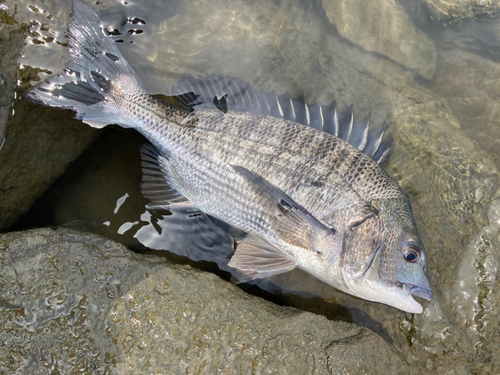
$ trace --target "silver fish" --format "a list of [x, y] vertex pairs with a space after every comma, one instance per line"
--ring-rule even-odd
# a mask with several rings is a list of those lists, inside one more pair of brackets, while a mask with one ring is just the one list
[[411, 297], [416, 296], [430, 300], [432, 296], [424, 248], [416, 227], [408, 198], [399, 186], [378, 164], [386, 157], [390, 145], [381, 141], [385, 128], [370, 128], [367, 120], [361, 123], [353, 122], [352, 110], [339, 115], [334, 106], [307, 105], [304, 100], [255, 91], [241, 81], [217, 77], [184, 80], [177, 87], [177, 107], [162, 101], [147, 92], [112, 40], [107, 36], [97, 15], [80, 1], [75, 1], [68, 31], [70, 58], [65, 74], [53, 77], [29, 93], [29, 99], [51, 106], [69, 108], [77, 112], [77, 118], [93, 126], [101, 127], [111, 123], [136, 129], [152, 143], [142, 149], [144, 176], [143, 191], [156, 207], [192, 206], [249, 234], [238, 245], [229, 265], [234, 268], [240, 280], [268, 277], [298, 267], [338, 289], [363, 299], [384, 303], [411, 313], [422, 313], [422, 306]]

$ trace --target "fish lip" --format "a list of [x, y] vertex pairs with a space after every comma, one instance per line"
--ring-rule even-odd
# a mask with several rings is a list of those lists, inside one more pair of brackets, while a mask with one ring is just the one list
[[378, 288], [371, 285], [364, 280], [363, 280], [370, 290], [384, 298], [373, 298], [373, 293], [370, 298], [365, 294], [357, 294], [362, 298], [382, 303], [383, 303], [406, 312], [420, 314], [423, 312], [423, 308], [421, 304], [414, 299], [410, 292], [413, 287], [425, 290], [412, 284], [400, 284], [396, 287], [391, 287], [381, 292]]
[[429, 289], [422, 288], [414, 285], [411, 285], [409, 292], [410, 295], [418, 297], [431, 301], [433, 295], [431, 290]]

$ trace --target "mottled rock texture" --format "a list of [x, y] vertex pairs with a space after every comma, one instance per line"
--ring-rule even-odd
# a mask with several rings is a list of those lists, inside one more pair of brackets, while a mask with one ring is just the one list
[[[0, 10], [0, 145], [4, 144], [0, 151], [0, 232], [8, 229], [30, 206], [65, 169], [95, 138], [95, 131], [75, 120], [72, 113], [47, 109], [21, 99], [27, 88], [31, 87], [29, 82], [39, 80], [38, 72], [51, 72], [37, 68], [25, 67], [20, 70], [18, 61], [22, 52], [26, 37], [30, 37], [30, 43], [35, 40], [42, 44], [56, 44], [56, 40], [47, 35], [44, 39], [35, 37], [33, 29], [34, 21], [43, 30], [42, 21], [36, 21], [36, 16], [30, 22], [28, 18], [19, 17], [15, 10], [19, 8], [19, 13], [24, 13], [26, 5], [10, 3]], [[38, 17], [46, 19], [49, 15], [40, 13]], [[62, 51], [65, 48], [61, 45], [57, 47]], [[14, 90], [18, 99], [14, 101]], [[33, 26], [28, 30], [29, 25]]]
[[0, 44], [2, 47], [2, 52], [0, 55], [0, 145], [2, 145], [6, 122], [11, 110], [17, 71], [17, 62], [22, 46], [24, 37], [27, 31], [27, 26], [19, 23], [15, 19], [8, 11], [0, 8]]
[[363, 0], [335, 0], [322, 2], [327, 16], [336, 27], [341, 35], [354, 43], [358, 44], [368, 51], [379, 53], [408, 69], [412, 69], [429, 80], [435, 74], [437, 53], [433, 43], [427, 36], [410, 21], [410, 17], [397, 2], [390, 0], [367, 1]]
[[323, 317], [288, 307], [281, 307], [247, 294], [217, 276], [182, 266], [169, 265], [163, 258], [135, 254], [115, 242], [97, 236], [66, 230], [41, 229], [27, 232], [14, 232], [0, 236], [0, 324], [3, 328], [0, 334], [0, 374], [67, 374], [71, 373], [100, 374], [150, 373], [161, 374], [234, 374], [275, 373], [279, 374], [408, 373], [408, 369], [397, 353], [372, 331], [347, 323], [330, 321]]

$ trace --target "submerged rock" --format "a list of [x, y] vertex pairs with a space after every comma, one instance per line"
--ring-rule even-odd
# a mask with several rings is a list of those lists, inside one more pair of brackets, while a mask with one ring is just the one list
[[454, 49], [443, 53], [440, 62], [438, 71], [431, 87], [435, 91], [449, 103], [451, 109], [460, 122], [461, 127], [468, 136], [476, 141], [493, 159], [499, 168], [500, 164], [500, 116], [500, 64], [491, 59], [475, 54]]
[[424, 0], [436, 18], [440, 20], [450, 20], [468, 18], [474, 18], [478, 16], [489, 15], [497, 12], [500, 8], [500, 0]]
[[431, 79], [436, 69], [436, 50], [433, 44], [424, 33], [412, 24], [408, 15], [398, 3], [391, 0], [382, 0], [372, 1], [358, 0], [354, 0], [322, 1], [327, 16], [337, 28], [341, 35], [354, 43], [358, 44], [366, 50], [379, 53], [409, 69], [414, 69], [423, 77]]
[[168, 264], [163, 258], [135, 254], [115, 242], [93, 235], [67, 230], [42, 229], [26, 232], [17, 232], [0, 235], [0, 323], [4, 328], [0, 334], [0, 371], [7, 373], [131, 373], [220, 373], [224, 374], [269, 373], [304, 374], [375, 373], [406, 374], [408, 369], [397, 353], [370, 330], [346, 323], [329, 321], [324, 317], [287, 307], [281, 307], [245, 293], [217, 276], [182, 266]]

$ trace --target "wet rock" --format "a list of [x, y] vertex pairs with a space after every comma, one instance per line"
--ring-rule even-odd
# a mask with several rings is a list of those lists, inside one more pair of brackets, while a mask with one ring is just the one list
[[286, 307], [281, 307], [249, 295], [214, 275], [182, 266], [172, 266], [159, 257], [134, 254], [120, 245], [101, 237], [65, 230], [40, 229], [36, 231], [8, 233], [0, 236], [0, 322], [4, 328], [0, 334], [1, 371], [8, 373], [66, 373], [83, 372], [104, 373], [242, 373], [297, 373], [331, 374], [360, 372], [405, 374], [409, 370], [397, 354], [379, 337], [369, 330], [345, 323], [329, 321], [323, 317]]
[[0, 192], [2, 196], [0, 203], [0, 230], [6, 230], [28, 210], [30, 206], [82, 151], [95, 139], [96, 131], [74, 119], [74, 113], [50, 110], [25, 101], [18, 100], [13, 107], [15, 115], [10, 118], [5, 134], [5, 141], [0, 154]]
[[[456, 293], [447, 296], [452, 315], [458, 327], [469, 327], [463, 330], [462, 335], [477, 348], [477, 353], [473, 358], [477, 361], [472, 371], [478, 373], [497, 373], [500, 369], [500, 364], [497, 359], [500, 355], [500, 349], [496, 329], [500, 323], [497, 312], [500, 307], [500, 296], [496, 285], [500, 276], [498, 258], [494, 254], [499, 245], [499, 200], [495, 199], [489, 202], [480, 197], [478, 200], [488, 204], [473, 215], [474, 220], [479, 226], [471, 237], [463, 239], [465, 243], [457, 250], [459, 262], [453, 262], [453, 253], [449, 252], [453, 267], [452, 271], [443, 269], [442, 274], [447, 273]], [[482, 148], [495, 163], [497, 167], [500, 166], [500, 155], [499, 151], [500, 137], [498, 115], [500, 111], [498, 99], [500, 95], [500, 64], [479, 55], [458, 50], [444, 51], [440, 58], [436, 75], [431, 88], [447, 101], [453, 113], [460, 122], [461, 129]], [[478, 163], [488, 163], [487, 157], [477, 160]], [[446, 336], [456, 336], [456, 332], [446, 332]], [[493, 197], [498, 198], [500, 192], [496, 192]], [[454, 337], [447, 342], [451, 342], [458, 337]], [[464, 225], [473, 224], [465, 221]], [[478, 177], [468, 176], [473, 179]]]
[[436, 58], [437, 54], [433, 44], [422, 31], [415, 27], [401, 6], [392, 0], [381, 0], [367, 2], [363, 0], [349, 1], [342, 0], [338, 1], [324, 1], [323, 5], [327, 16], [336, 27], [342, 36], [370, 51], [379, 53], [409, 69], [415, 69], [422, 76], [428, 79], [432, 78], [436, 68]]
[[447, 0], [424, 0], [436, 18], [440, 20], [450, 20], [468, 18], [473, 18], [484, 15], [489, 15], [498, 12], [500, 5], [500, 0], [455, 0], [451, 1]]
[[498, 167], [500, 163], [500, 115], [500, 106], [498, 98], [500, 97], [500, 64], [477, 54], [469, 53], [458, 50], [451, 50], [443, 53], [440, 59], [439, 68], [434, 81], [432, 82], [431, 89], [447, 100], [450, 107], [454, 114], [460, 122], [460, 126], [468, 136], [476, 141], [493, 159]]
[[[28, 10], [19, 5], [8, 4], [7, 10], [0, 9], [0, 39], [2, 50], [0, 57], [0, 114], [0, 146], [3, 142], [0, 152], [0, 193], [2, 197], [0, 201], [0, 231], [8, 229], [65, 169], [95, 138], [96, 132], [73, 119], [73, 114], [61, 111], [54, 112], [20, 99], [30, 86], [30, 81], [40, 81], [39, 74], [50, 73], [47, 69], [26, 67], [19, 71], [18, 61], [26, 35], [33, 39], [32, 28], [28, 34], [28, 24], [20, 22], [13, 16], [15, 8], [21, 13]], [[19, 82], [16, 91], [17, 100], [13, 101], [16, 78]], [[60, 52], [59, 56], [63, 56], [64, 46], [57, 46]], [[53, 54], [47, 49], [48, 54], [55, 59], [58, 54]], [[49, 44], [57, 45], [53, 39]], [[39, 21], [38, 26], [43, 29]]]
[[7, 10], [0, 8], [0, 44], [2, 47], [2, 52], [0, 55], [0, 149], [4, 138], [4, 133], [7, 119], [11, 111], [12, 102], [14, 98], [14, 89], [16, 82], [16, 77], [18, 68], [16, 63], [19, 57], [25, 35], [27, 32], [27, 27], [20, 24], [14, 18]]

